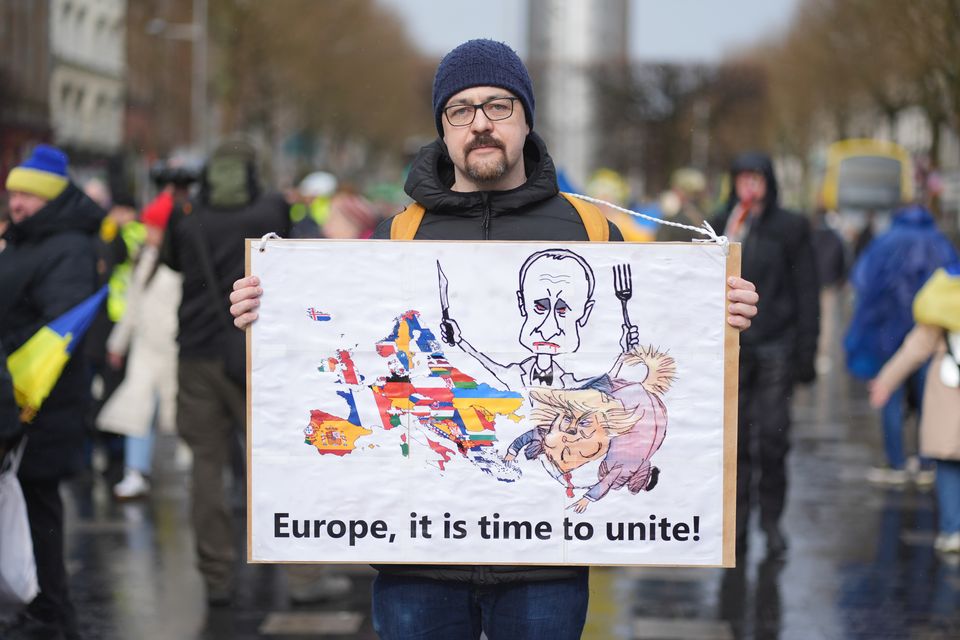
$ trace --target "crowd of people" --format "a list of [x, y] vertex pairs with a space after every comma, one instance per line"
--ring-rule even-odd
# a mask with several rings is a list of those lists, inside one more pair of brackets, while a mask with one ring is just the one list
[[[234, 596], [235, 522], [223, 478], [245, 425], [245, 328], [255, 321], [262, 289], [256, 276], [244, 278], [244, 239], [275, 233], [292, 238], [397, 238], [395, 219], [383, 220], [369, 201], [325, 171], [308, 174], [288, 195], [265, 188], [255, 147], [241, 137], [229, 137], [214, 150], [198, 176], [168, 173], [157, 182], [157, 195], [142, 207], [99, 183], [79, 187], [69, 179], [67, 156], [57, 148], [39, 144], [7, 178], [8, 219], [0, 223], [0, 356], [3, 362], [47, 324], [106, 286], [106, 302], [39, 411], [26, 423], [5, 368], [0, 366], [0, 455], [24, 451], [18, 474], [27, 509], [40, 592], [6, 625], [4, 638], [79, 638], [77, 616], [70, 599], [64, 560], [64, 520], [59, 485], [89, 466], [94, 448], [105, 453], [107, 476], [117, 500], [149, 497], [153, 443], [158, 433], [177, 433], [189, 452], [191, 517], [197, 561], [210, 607], [229, 606]], [[793, 387], [816, 380], [822, 316], [836, 307], [850, 253], [822, 214], [815, 223], [782, 207], [771, 157], [750, 151], [733, 160], [728, 201], [713, 218], [697, 207], [707, 186], [702, 174], [687, 168], [675, 174], [664, 210], [666, 218], [697, 225], [704, 221], [743, 247], [742, 277], [728, 282], [729, 324], [741, 331], [736, 547], [743, 558], [755, 510], [769, 557], [783, 557], [789, 544], [781, 525], [787, 494]], [[925, 208], [911, 205], [895, 215], [889, 230], [870, 241], [850, 272], [857, 303], [845, 344], [851, 374], [871, 382], [870, 401], [882, 410], [886, 463], [871, 479], [888, 484], [930, 483], [935, 469], [941, 516], [937, 550], [960, 553], [960, 324], [960, 260]], [[587, 204], [561, 196], [548, 147], [535, 131], [535, 97], [527, 70], [512, 48], [489, 40], [470, 40], [448, 53], [437, 68], [433, 88], [433, 112], [438, 138], [422, 149], [410, 168], [405, 190], [422, 214], [405, 232], [414, 239], [578, 241], [592, 239]], [[382, 638], [477, 638], [580, 638], [587, 611], [586, 567], [389, 566], [379, 567], [373, 588], [373, 625]], [[293, 598], [335, 598], [350, 590], [349, 579], [321, 568], [289, 569]], [[911, 469], [903, 444], [905, 388], [911, 375], [924, 387], [920, 461]], [[665, 227], [657, 240], [688, 241], [688, 235]], [[605, 221], [605, 237], [624, 240], [618, 224]], [[431, 633], [421, 627], [424, 617], [431, 619]]]
[[[0, 452], [4, 459], [22, 450], [18, 475], [29, 520], [39, 592], [4, 630], [4, 638], [77, 638], [76, 613], [70, 601], [64, 557], [63, 506], [58, 488], [66, 478], [98, 468], [118, 501], [149, 497], [155, 435], [177, 432], [192, 470], [191, 497], [198, 566], [206, 582], [210, 605], [229, 604], [232, 595], [233, 517], [224, 489], [223, 473], [231, 465], [231, 450], [222, 443], [238, 440], [244, 426], [243, 343], [228, 314], [227, 294], [234, 280], [243, 273], [243, 238], [275, 232], [288, 236], [297, 223], [297, 198], [325, 213], [296, 237], [364, 237], [377, 222], [374, 206], [357, 193], [329, 182], [325, 193], [310, 191], [310, 175], [291, 197], [263, 190], [253, 147], [241, 139], [229, 139], [214, 151], [201, 174], [167, 169], [156, 174], [157, 195], [140, 210], [124, 192], [113, 193], [98, 179], [77, 186], [69, 177], [68, 156], [56, 147], [39, 144], [5, 181], [9, 197], [0, 248], [0, 335], [4, 362], [39, 331], [105, 287], [104, 301], [86, 329], [81, 346], [70, 345], [67, 364], [36, 415], [28, 416], [18, 406], [6, 365], [1, 382], [3, 420], [0, 424]], [[291, 571], [292, 594], [306, 600], [346, 593], [350, 586], [343, 577], [308, 571]]]

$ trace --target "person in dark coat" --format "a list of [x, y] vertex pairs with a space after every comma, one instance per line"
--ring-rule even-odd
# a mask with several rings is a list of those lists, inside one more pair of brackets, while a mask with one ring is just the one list
[[182, 297], [179, 309], [179, 351], [177, 413], [177, 431], [192, 450], [191, 515], [196, 541], [197, 564], [206, 585], [208, 604], [225, 607], [232, 599], [236, 553], [231, 514], [222, 474], [230, 459], [231, 443], [237, 440], [245, 422], [245, 390], [240, 380], [243, 374], [244, 355], [243, 334], [231, 327], [228, 309], [231, 284], [245, 272], [244, 239], [275, 232], [287, 236], [290, 224], [288, 204], [279, 193], [261, 192], [254, 148], [240, 139], [226, 140], [212, 154], [202, 174], [198, 197], [172, 210], [160, 255], [163, 262], [183, 275]]
[[819, 329], [819, 286], [810, 225], [805, 218], [780, 207], [777, 182], [770, 157], [761, 153], [745, 153], [736, 159], [731, 168], [731, 192], [726, 211], [715, 221], [714, 228], [723, 230], [732, 242], [742, 242], [742, 277], [755, 283], [763, 305], [763, 311], [741, 337], [739, 393], [737, 548], [740, 554], [745, 552], [752, 497], [756, 486], [760, 510], [760, 523], [766, 537], [768, 555], [775, 557], [785, 553], [787, 543], [778, 525], [785, 506], [787, 483], [786, 459], [790, 444], [790, 401], [795, 383], [811, 383], [815, 378], [815, 361]]
[[[408, 175], [404, 190], [426, 210], [414, 238], [418, 240], [508, 240], [577, 241], [591, 238], [576, 208], [559, 193], [556, 170], [542, 139], [534, 131], [534, 100], [532, 82], [519, 56], [507, 44], [481, 39], [465, 42], [446, 55], [436, 71], [433, 90], [434, 120], [439, 137], [420, 150]], [[383, 640], [398, 640], [416, 637], [424, 640], [478, 637], [483, 630], [489, 637], [522, 640], [579, 638], [585, 623], [589, 590], [587, 568], [574, 566], [406, 565], [379, 565], [373, 588], [373, 626]], [[235, 282], [231, 309], [236, 326], [245, 326], [256, 320], [261, 289], [255, 276]], [[728, 293], [732, 309], [728, 321], [733, 327], [746, 328], [756, 312], [756, 295], [751, 284], [737, 280]], [[392, 219], [375, 229], [374, 240], [391, 237]], [[623, 241], [621, 230], [610, 223], [609, 240]]]
[[[11, 171], [5, 184], [10, 194], [11, 225], [3, 235], [8, 244], [0, 256], [0, 343], [12, 354], [41, 328], [93, 294], [96, 289], [96, 257], [94, 241], [105, 212], [67, 178], [67, 155], [53, 147], [39, 144], [26, 162]], [[83, 417], [89, 401], [89, 386], [82, 347], [78, 347], [32, 423], [26, 427], [28, 439], [19, 474], [28, 512], [41, 592], [24, 610], [2, 637], [77, 638], [75, 611], [69, 597], [64, 559], [63, 505], [58, 491], [61, 480], [80, 469], [84, 432]]]

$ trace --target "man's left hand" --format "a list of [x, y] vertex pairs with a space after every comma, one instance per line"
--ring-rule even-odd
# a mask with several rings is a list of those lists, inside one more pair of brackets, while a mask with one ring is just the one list
[[758, 311], [757, 306], [759, 298], [754, 284], [742, 278], [733, 276], [728, 278], [727, 283], [729, 288], [727, 294], [729, 304], [727, 308], [729, 314], [727, 318], [727, 323], [741, 331], [748, 329], [751, 325], [752, 318], [756, 316]]

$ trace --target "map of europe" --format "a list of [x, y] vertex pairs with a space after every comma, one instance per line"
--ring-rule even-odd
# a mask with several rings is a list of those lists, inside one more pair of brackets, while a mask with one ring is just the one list
[[[304, 431], [306, 444], [315, 448], [322, 455], [344, 456], [353, 453], [376, 428], [396, 432], [399, 451], [403, 456], [410, 456], [411, 440], [424, 444], [435, 454], [434, 462], [441, 471], [456, 457], [463, 457], [487, 473], [506, 481], [514, 479], [493, 448], [497, 440], [496, 425], [498, 418], [520, 421], [517, 411], [524, 402], [523, 396], [516, 391], [500, 390], [478, 381], [450, 364], [432, 330], [420, 324], [419, 312], [410, 310], [396, 318], [392, 332], [375, 345], [376, 352], [384, 360], [384, 371], [369, 385], [355, 364], [351, 349], [340, 349], [318, 367], [320, 372], [337, 374], [337, 385], [344, 385], [337, 393], [345, 403], [344, 415], [340, 416], [319, 410], [311, 410], [309, 424]], [[356, 394], [371, 393], [379, 414], [379, 425], [363, 425], [357, 409]]]

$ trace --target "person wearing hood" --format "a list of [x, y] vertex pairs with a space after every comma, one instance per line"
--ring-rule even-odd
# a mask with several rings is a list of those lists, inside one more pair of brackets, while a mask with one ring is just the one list
[[[541, 138], [533, 131], [535, 110], [533, 87], [524, 63], [507, 44], [484, 39], [466, 41], [445, 56], [436, 70], [433, 87], [433, 118], [439, 138], [421, 149], [411, 168], [404, 189], [418, 204], [423, 215], [417, 225], [396, 224], [403, 219], [410, 220], [410, 208], [377, 226], [372, 238], [408, 237], [395, 232], [401, 226], [414, 240], [583, 241], [592, 239], [587, 226], [617, 242], [623, 239], [620, 230], [597, 211], [580, 213], [580, 207], [559, 193], [555, 167]], [[477, 638], [483, 630], [489, 637], [523, 640], [579, 638], [585, 623], [589, 590], [587, 568], [575, 566], [382, 565], [373, 586], [373, 627], [383, 640]], [[256, 321], [261, 289], [258, 277], [253, 276], [235, 282], [231, 311], [238, 328]], [[727, 321], [736, 328], [746, 328], [756, 313], [757, 296], [749, 282], [734, 278], [728, 293], [732, 309]]]
[[274, 232], [286, 237], [289, 233], [289, 207], [280, 193], [261, 191], [255, 147], [238, 137], [226, 140], [214, 150], [201, 173], [199, 195], [171, 212], [161, 252], [162, 262], [182, 275], [182, 295], [178, 312], [179, 342], [177, 409], [177, 431], [192, 451], [191, 516], [199, 571], [204, 579], [208, 604], [222, 607], [232, 601], [236, 554], [231, 513], [223, 480], [235, 442], [245, 423], [244, 355], [243, 334], [230, 326], [228, 297], [233, 281], [245, 274], [245, 239]]
[[790, 445], [790, 400], [795, 383], [811, 383], [815, 378], [815, 360], [819, 328], [819, 288], [810, 225], [802, 216], [781, 208], [778, 199], [778, 186], [770, 157], [761, 153], [752, 152], [740, 155], [732, 165], [730, 179], [732, 187], [726, 210], [713, 224], [733, 242], [742, 242], [742, 277], [755, 283], [764, 309], [741, 337], [739, 390], [737, 518], [737, 551], [741, 558], [746, 548], [754, 488], [759, 506], [760, 525], [766, 536], [768, 557], [776, 557], [785, 553], [787, 544], [780, 527], [787, 489], [787, 456]]
[[[44, 326], [95, 293], [97, 282], [95, 240], [106, 212], [67, 178], [68, 156], [55, 147], [38, 144], [29, 158], [9, 173], [5, 186], [10, 193], [10, 226], [3, 235], [8, 245], [0, 255], [0, 341], [9, 354], [15, 351]], [[63, 507], [59, 493], [60, 480], [81, 469], [84, 432], [83, 417], [90, 401], [84, 350], [81, 346], [74, 353], [47, 399], [27, 429], [28, 441], [18, 473], [26, 502], [36, 560], [40, 593], [15, 619], [3, 637], [78, 638], [75, 611], [69, 596], [64, 559]]]
[[[898, 210], [893, 217], [890, 227], [867, 246], [854, 265], [850, 278], [855, 294], [854, 311], [844, 341], [848, 370], [857, 378], [867, 380], [874, 378], [884, 364], [898, 350], [915, 323], [911, 309], [914, 296], [935, 271], [957, 260], [956, 251], [947, 237], [939, 231], [931, 213], [921, 205], [911, 205]], [[923, 394], [923, 371], [905, 377], [903, 384], [892, 390], [881, 410], [881, 418], [886, 465], [869, 469], [867, 480], [881, 485], [902, 486], [910, 479], [904, 443], [904, 408], [908, 387], [915, 391], [918, 403]], [[933, 479], [926, 460], [912, 479], [918, 484], [929, 484]]]

